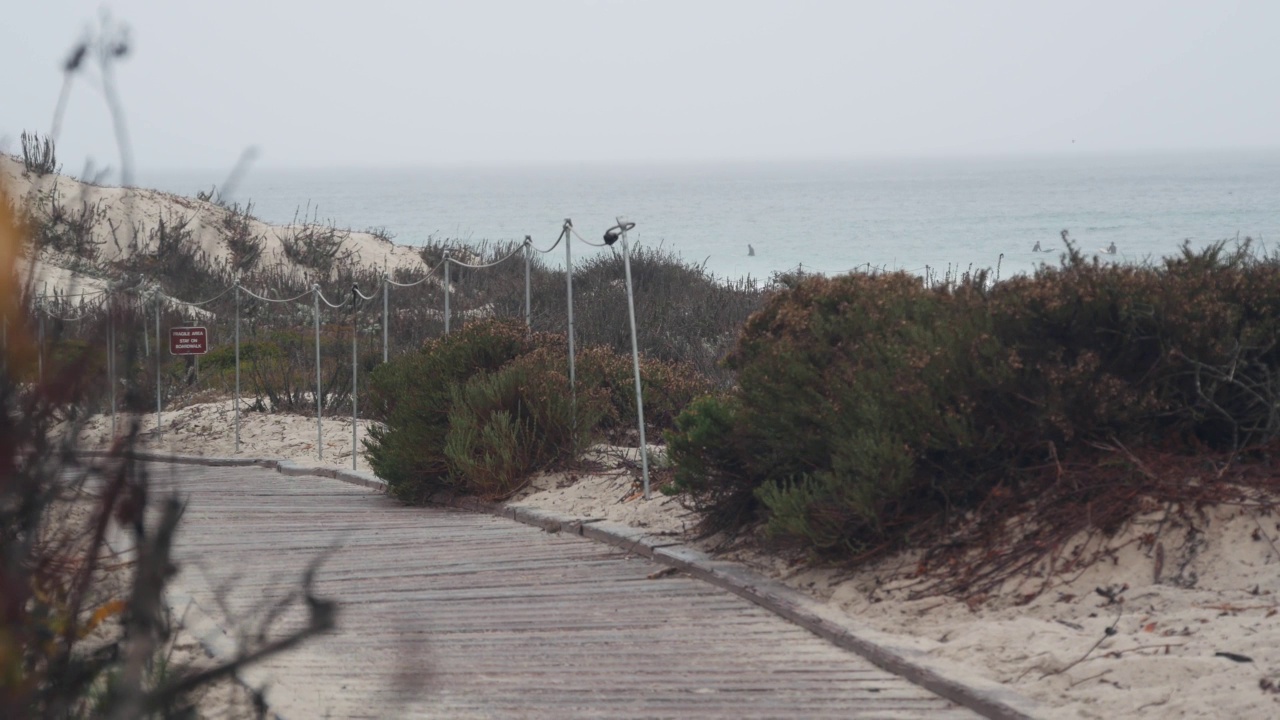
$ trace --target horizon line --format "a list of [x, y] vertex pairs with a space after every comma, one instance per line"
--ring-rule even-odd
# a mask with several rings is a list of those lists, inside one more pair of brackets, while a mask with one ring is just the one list
[[[1230, 146], [1187, 148], [1141, 148], [1118, 150], [1071, 149], [1059, 151], [1009, 152], [886, 153], [855, 155], [736, 158], [729, 157], [592, 160], [551, 160], [416, 162], [389, 163], [375, 162], [364, 164], [332, 163], [297, 164], [259, 162], [249, 166], [249, 171], [287, 172], [298, 171], [406, 171], [421, 170], [454, 171], [577, 169], [590, 170], [661, 168], [804, 166], [828, 166], [908, 162], [983, 161], [1015, 161], [1163, 157], [1206, 157], [1258, 153], [1270, 155], [1280, 153], [1280, 144], [1269, 146]], [[200, 164], [135, 167], [135, 173], [226, 173], [235, 162], [229, 162], [226, 166], [214, 167]]]

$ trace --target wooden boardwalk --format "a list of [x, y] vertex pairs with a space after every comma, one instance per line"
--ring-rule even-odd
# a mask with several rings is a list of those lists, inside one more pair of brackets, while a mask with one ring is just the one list
[[[329, 717], [581, 718], [970, 718], [976, 716], [723, 590], [682, 575], [648, 578], [664, 566], [579, 537], [551, 534], [502, 518], [447, 510], [408, 508], [372, 491], [323, 478], [288, 478], [267, 470], [152, 464], [158, 488], [176, 487], [190, 500], [177, 543], [182, 572], [174, 587], [222, 627], [250, 627], [263, 602], [297, 588], [302, 571], [314, 557], [337, 544], [318, 575], [317, 594], [340, 601], [339, 629], [251, 672], [251, 683], [269, 682], [271, 707], [289, 720]], [[305, 617], [300, 611], [282, 618], [282, 627], [296, 627]]]

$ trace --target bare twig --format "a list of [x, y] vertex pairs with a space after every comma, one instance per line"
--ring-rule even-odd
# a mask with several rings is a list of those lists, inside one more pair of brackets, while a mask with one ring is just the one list
[[1055, 671], [1048, 672], [1041, 675], [1041, 679], [1048, 677], [1052, 675], [1061, 674], [1085, 661], [1090, 655], [1095, 650], [1109, 637], [1113, 637], [1116, 633], [1116, 628], [1123, 614], [1123, 606], [1121, 606], [1113, 623], [1105, 629], [1103, 636], [1096, 641], [1080, 658], [1064, 667]]
[[1068, 688], [1072, 688], [1087, 681], [1100, 678], [1112, 672], [1112, 669], [1107, 669], [1100, 673], [1093, 675], [1071, 682], [1068, 686]]

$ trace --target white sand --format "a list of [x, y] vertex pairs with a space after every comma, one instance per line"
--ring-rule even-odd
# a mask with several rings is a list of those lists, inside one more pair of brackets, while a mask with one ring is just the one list
[[[351, 468], [352, 443], [351, 416], [323, 417], [317, 428], [316, 416], [247, 412], [248, 403], [242, 398], [241, 404], [239, 453], [236, 449], [234, 400], [195, 404], [176, 410], [161, 412], [159, 429], [155, 413], [117, 413], [115, 430], [122, 435], [135, 419], [139, 424], [138, 450], [202, 456], [286, 459], [301, 465]], [[113, 436], [110, 415], [95, 415], [85, 423], [82, 433], [87, 447], [108, 448]], [[369, 422], [361, 419], [357, 424], [357, 448], [363, 448], [361, 441], [367, 434]], [[357, 457], [357, 470], [370, 471], [362, 451]], [[317, 437], [323, 437], [323, 457], [317, 454]]]
[[[1273, 543], [1280, 534], [1277, 518], [1234, 507], [1209, 508], [1196, 522], [1196, 533], [1183, 526], [1166, 528], [1161, 545], [1168, 548], [1161, 564], [1156, 549], [1130, 544], [1076, 578], [1062, 581], [1026, 605], [1017, 604], [1030, 586], [1012, 587], [979, 605], [938, 598], [906, 600], [902, 586], [911, 581], [882, 581], [914, 558], [900, 557], [850, 576], [822, 570], [791, 570], [759, 557], [740, 557], [877, 629], [912, 636], [918, 649], [967, 667], [1056, 709], [1053, 718], [1173, 717], [1267, 718], [1280, 716], [1280, 696], [1259, 686], [1280, 680], [1280, 560]], [[1157, 528], [1158, 518], [1148, 515], [1109, 541], [1114, 548]], [[1236, 662], [1214, 653], [1236, 653], [1253, 661]], [[1114, 591], [1115, 603], [1097, 592]]]
[[[584, 461], [603, 466], [602, 470], [595, 472], [567, 472], [541, 473], [531, 478], [528, 486], [513, 497], [507, 505], [534, 508], [582, 518], [596, 518], [644, 529], [653, 535], [682, 538], [691, 533], [698, 520], [696, 514], [682, 506], [678, 498], [665, 496], [655, 488], [651, 488], [650, 500], [644, 499], [637, 449], [600, 445], [593, 448], [584, 455]], [[661, 461], [661, 449], [651, 446], [650, 456]]]
[[[57, 290], [64, 293], [88, 292], [106, 287], [110, 275], [99, 266], [128, 255], [134, 241], [139, 251], [148, 251], [148, 235], [162, 219], [167, 225], [187, 219], [194, 242], [213, 262], [229, 261], [232, 255], [223, 226], [228, 210], [213, 203], [150, 189], [109, 187], [90, 185], [65, 176], [53, 175], [37, 178], [25, 172], [20, 160], [0, 152], [0, 184], [14, 199], [33, 197], [47, 206], [49, 196], [56, 193], [61, 203], [75, 209], [86, 205], [99, 208], [101, 219], [95, 226], [94, 233], [101, 255], [96, 267], [87, 266], [84, 262], [52, 252], [43, 252], [34, 265], [34, 285], [38, 292]], [[385, 241], [367, 232], [339, 230], [345, 237], [341, 251], [351, 253], [353, 261], [359, 265], [425, 272], [426, 268], [415, 248]], [[293, 264], [284, 256], [282, 240], [298, 227], [270, 225], [255, 219], [249, 222], [250, 232], [264, 241], [259, 267], [281, 264], [303, 275], [311, 272]], [[198, 298], [182, 298], [192, 302]]]

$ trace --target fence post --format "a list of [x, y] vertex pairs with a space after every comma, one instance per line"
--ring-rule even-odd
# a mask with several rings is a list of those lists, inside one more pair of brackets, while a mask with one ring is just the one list
[[352, 467], [353, 471], [357, 470], [357, 380], [358, 367], [357, 346], [358, 329], [357, 324], [358, 310], [357, 305], [358, 285], [353, 284], [352, 291], [352, 424]]
[[388, 362], [388, 337], [389, 317], [388, 313], [389, 303], [389, 277], [384, 271], [383, 282], [383, 356], [382, 360], [384, 364]]
[[531, 236], [526, 235], [524, 239], [525, 247], [525, 309], [526, 329], [531, 328], [531, 277], [530, 273], [531, 257], [533, 250]]
[[640, 452], [642, 464], [644, 500], [650, 500], [650, 483], [648, 466], [642, 391], [635, 316], [633, 291], [627, 237], [627, 230], [634, 227], [634, 223], [625, 223], [619, 218], [617, 227], [621, 230], [622, 252], [624, 260], [624, 266], [628, 304], [633, 360], [634, 379], [637, 404]]
[[576, 419], [576, 395], [575, 352], [572, 279], [573, 271], [571, 251], [571, 239], [572, 223], [571, 219], [565, 218], [562, 233], [566, 249], [566, 278], [567, 300], [567, 336], [568, 344], [569, 376], [571, 395], [574, 442], [576, 455], [576, 432], [577, 426]]
[[160, 433], [162, 426], [162, 403], [161, 380], [161, 360], [162, 352], [160, 351], [161, 343], [161, 297], [158, 291], [156, 295], [155, 318], [155, 326], [157, 350], [155, 358], [156, 386], [156, 430]]
[[319, 300], [320, 290], [317, 282], [313, 287], [315, 337], [316, 373], [316, 394], [317, 432], [317, 458], [323, 460], [323, 446], [321, 396], [321, 364], [320, 341], [320, 319]]
[[235, 398], [234, 402], [235, 424], [235, 452], [240, 453], [240, 410], [241, 388], [240, 336], [240, 285], [238, 277], [235, 282], [235, 331], [234, 335], [235, 369]]
[[450, 333], [450, 281], [451, 277], [449, 251], [445, 250], [443, 255], [444, 277], [444, 334]]

